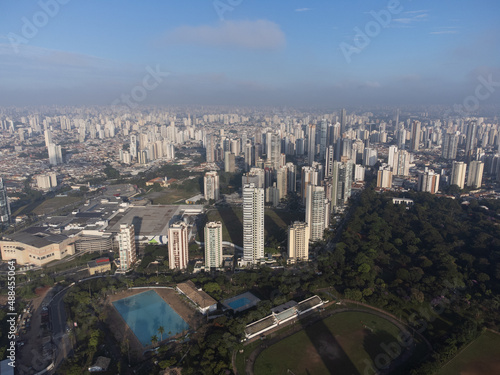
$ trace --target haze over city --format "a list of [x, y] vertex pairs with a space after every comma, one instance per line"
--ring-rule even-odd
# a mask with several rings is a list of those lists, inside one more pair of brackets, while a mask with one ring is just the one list
[[[170, 74], [140, 103], [160, 105], [183, 104], [312, 106], [316, 107], [378, 105], [442, 105], [461, 104], [464, 98], [474, 93], [479, 77], [500, 82], [500, 30], [498, 25], [499, 3], [491, 0], [471, 1], [374, 1], [361, 0], [345, 2], [315, 1], [230, 1], [222, 0], [189, 2], [173, 1], [132, 2], [125, 5], [119, 1], [93, 1], [46, 2], [2, 2], [0, 19], [0, 93], [3, 105], [110, 105], [119, 97], [141, 83], [149, 67]], [[495, 92], [481, 104], [486, 107], [499, 99], [498, 82]]]

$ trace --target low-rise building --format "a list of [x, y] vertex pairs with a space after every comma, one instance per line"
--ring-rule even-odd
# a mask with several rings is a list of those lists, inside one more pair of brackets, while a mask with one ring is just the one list
[[5, 236], [4, 240], [0, 241], [0, 249], [3, 260], [16, 260], [18, 265], [33, 264], [37, 266], [42, 266], [54, 260], [59, 260], [69, 255], [73, 255], [75, 251], [74, 239], [61, 234], [52, 234], [47, 227], [31, 227], [9, 236]]
[[87, 263], [89, 273], [91, 276], [96, 274], [100, 274], [111, 270], [111, 264], [109, 258], [105, 257], [101, 258], [99, 258], [91, 261]]

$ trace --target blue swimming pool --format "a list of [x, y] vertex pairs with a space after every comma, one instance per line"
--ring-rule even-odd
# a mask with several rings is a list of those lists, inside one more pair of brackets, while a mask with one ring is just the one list
[[228, 302], [228, 304], [233, 310], [237, 310], [237, 309], [246, 305], [250, 303], [251, 302], [248, 298], [244, 297], [242, 297], [240, 298], [230, 302]]
[[151, 336], [157, 335], [160, 340], [160, 335], [157, 330], [160, 326], [164, 327], [163, 339], [173, 336], [185, 330], [189, 330], [189, 325], [153, 290], [148, 291], [113, 302], [114, 306], [139, 340], [143, 346], [151, 345]]

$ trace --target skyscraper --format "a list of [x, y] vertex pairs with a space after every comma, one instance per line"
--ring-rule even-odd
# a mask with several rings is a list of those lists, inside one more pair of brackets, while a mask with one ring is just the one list
[[286, 163], [285, 167], [287, 170], [287, 176], [288, 192], [295, 192], [296, 190], [296, 168], [295, 164], [291, 163]]
[[256, 187], [253, 183], [243, 185], [243, 257], [244, 261], [254, 263], [258, 260], [264, 257], [264, 189]]
[[205, 146], [206, 152], [206, 159], [207, 163], [210, 163], [215, 161], [215, 140], [213, 135], [207, 135], [206, 138], [206, 142]]
[[387, 165], [380, 167], [377, 173], [377, 187], [380, 188], [391, 188], [392, 186], [392, 173], [391, 168]]
[[324, 215], [329, 215], [329, 211], [326, 210], [325, 201], [325, 191], [323, 186], [315, 186], [310, 183], [307, 187], [306, 216], [306, 222], [309, 229], [311, 241], [316, 241], [322, 239], [324, 233], [326, 220]]
[[397, 168], [396, 175], [401, 176], [408, 176], [409, 174], [410, 160], [411, 155], [408, 151], [404, 150], [399, 150], [398, 153]]
[[449, 160], [453, 160], [456, 159], [458, 145], [459, 137], [458, 132], [452, 134], [448, 133], [445, 133], [442, 145], [442, 157]]
[[484, 163], [480, 161], [472, 161], [469, 165], [469, 171], [467, 177], [467, 186], [471, 186], [476, 189], [481, 187], [484, 167]]
[[267, 160], [271, 162], [273, 167], [276, 171], [280, 166], [281, 148], [281, 140], [279, 136], [275, 134], [267, 133], [268, 151]]
[[224, 162], [224, 171], [227, 172], [234, 173], [235, 171], [235, 154], [231, 153], [230, 151], [226, 151], [225, 153]]
[[3, 223], [10, 223], [11, 217], [10, 203], [9, 202], [5, 186], [2, 178], [0, 176], [0, 222]]
[[411, 131], [411, 150], [414, 151], [418, 151], [419, 149], [421, 134], [421, 123], [418, 121], [413, 121]]
[[320, 160], [323, 160], [325, 157], [326, 148], [327, 144], [327, 139], [328, 125], [327, 120], [323, 119], [320, 124], [320, 133], [319, 131], [320, 138], [319, 142], [320, 146]]
[[334, 146], [330, 145], [329, 145], [326, 150], [325, 165], [325, 177], [331, 177], [333, 173], [333, 165], [335, 161], [334, 148]]
[[276, 172], [276, 186], [279, 192], [279, 200], [283, 199], [287, 196], [288, 188], [287, 180], [288, 174], [288, 169], [285, 167], [281, 167], [283, 168], [279, 168]]
[[464, 187], [466, 172], [466, 164], [463, 162], [458, 162], [454, 161], [452, 166], [452, 170], [450, 184], [453, 185], [458, 185], [462, 190]]
[[135, 237], [135, 230], [133, 224], [120, 224], [120, 231], [118, 234], [119, 251], [120, 259], [120, 270], [125, 271], [129, 269], [131, 265], [135, 263], [137, 258], [136, 250]]
[[433, 169], [429, 169], [426, 167], [424, 171], [418, 174], [418, 179], [417, 190], [419, 191], [428, 192], [432, 194], [437, 193], [439, 189], [440, 175], [435, 173]]
[[298, 260], [309, 260], [309, 246], [310, 232], [308, 227], [306, 223], [302, 222], [296, 221], [289, 227], [288, 232], [288, 255], [289, 259], [293, 261]]
[[209, 171], [211, 172], [206, 172], [204, 178], [204, 197], [206, 201], [211, 200], [211, 199], [216, 201], [219, 200], [219, 177], [216, 171]]
[[470, 159], [475, 149], [477, 141], [476, 140], [477, 126], [477, 122], [473, 120], [474, 121], [469, 121], [468, 126], [467, 124], [466, 142], [465, 153], [467, 158]]
[[311, 166], [303, 166], [301, 173], [301, 189], [302, 203], [306, 205], [306, 200], [308, 192], [307, 189], [308, 184], [317, 185], [321, 182], [321, 177], [319, 171], [315, 168]]
[[205, 239], [205, 269], [215, 268], [221, 268], [223, 263], [222, 240], [222, 222], [210, 222], [206, 224], [204, 231]]
[[346, 204], [351, 195], [352, 186], [353, 178], [353, 168], [354, 164], [349, 160], [346, 161], [334, 163], [334, 166], [332, 178], [332, 185], [331, 206], [333, 207]]
[[129, 152], [133, 159], [137, 159], [137, 136], [134, 134], [130, 136], [130, 143]]
[[391, 169], [392, 169], [393, 173], [393, 174], [397, 174], [398, 156], [398, 147], [393, 145], [389, 147], [388, 154], [388, 164]]
[[170, 226], [168, 230], [168, 260], [170, 269], [183, 269], [187, 268], [188, 260], [188, 229], [187, 224], [182, 221], [178, 221]]
[[53, 143], [50, 143], [47, 148], [48, 148], [49, 162], [52, 165], [57, 165], [62, 163], [63, 162], [62, 155], [62, 150], [60, 145], [57, 145]]
[[311, 166], [315, 159], [316, 147], [316, 126], [313, 124], [309, 124], [308, 129], [308, 165]]
[[340, 138], [344, 137], [343, 136], [343, 134], [346, 130], [346, 111], [344, 108], [341, 110], [340, 117]]

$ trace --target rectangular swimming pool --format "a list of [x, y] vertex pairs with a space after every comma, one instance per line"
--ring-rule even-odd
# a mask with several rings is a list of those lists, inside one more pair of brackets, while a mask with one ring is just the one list
[[228, 304], [233, 310], [237, 310], [237, 309], [246, 305], [250, 303], [251, 302], [248, 298], [244, 297], [243, 297], [241, 298], [240, 298], [231, 302], [228, 302]]
[[173, 336], [185, 330], [189, 330], [189, 326], [153, 289], [136, 295], [124, 298], [114, 302], [113, 305], [139, 340], [143, 346], [147, 346], [151, 345], [151, 337], [155, 335], [160, 339], [160, 335], [157, 330], [160, 326], [164, 327], [163, 339]]

